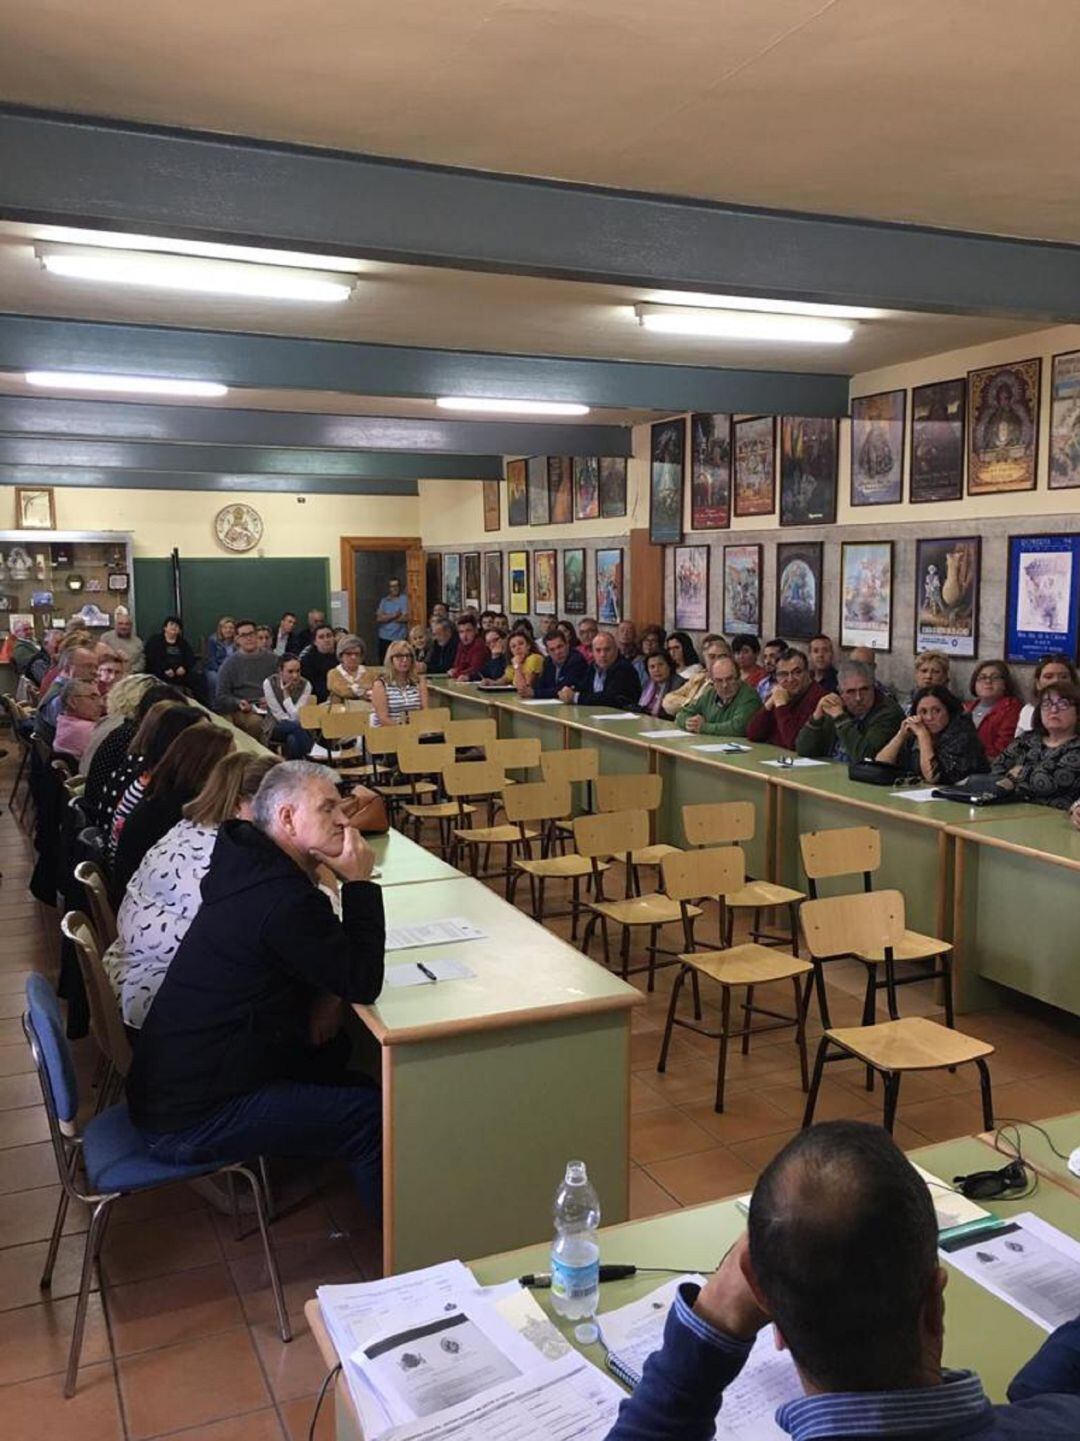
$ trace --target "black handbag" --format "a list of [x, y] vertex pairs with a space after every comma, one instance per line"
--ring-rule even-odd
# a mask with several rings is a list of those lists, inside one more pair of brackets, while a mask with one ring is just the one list
[[869, 759], [849, 763], [848, 778], [854, 781], [879, 786], [893, 786], [908, 778], [908, 773], [899, 767], [891, 764]]

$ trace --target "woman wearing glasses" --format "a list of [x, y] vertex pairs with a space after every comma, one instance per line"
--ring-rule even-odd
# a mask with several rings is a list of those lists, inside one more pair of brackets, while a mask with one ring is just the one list
[[1075, 685], [1078, 681], [1077, 671], [1073, 663], [1065, 653], [1051, 653], [1041, 657], [1035, 666], [1032, 679], [1032, 703], [1024, 706], [1021, 710], [1015, 733], [1019, 736], [1032, 729], [1042, 691], [1049, 686], [1065, 681]]
[[1080, 796], [1080, 688], [1073, 681], [1063, 680], [1044, 687], [1041, 691], [1031, 731], [1016, 738], [993, 763], [991, 769], [1001, 789], [1015, 792], [1018, 799], [1069, 811]]
[[972, 699], [964, 704], [987, 756], [991, 761], [998, 756], [1016, 735], [1021, 706], [1012, 674], [1005, 662], [997, 660], [986, 660], [977, 665], [971, 677], [970, 688]]

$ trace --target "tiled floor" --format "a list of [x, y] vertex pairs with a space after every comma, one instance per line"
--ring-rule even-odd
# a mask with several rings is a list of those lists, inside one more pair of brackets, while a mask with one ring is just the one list
[[[106, 1292], [92, 1297], [77, 1395], [65, 1402], [61, 1388], [86, 1220], [71, 1215], [48, 1299], [37, 1286], [58, 1189], [40, 1098], [19, 1023], [25, 978], [32, 969], [53, 970], [57, 917], [28, 898], [32, 848], [6, 810], [0, 817], [0, 1306], [0, 1431], [6, 1441], [143, 1441], [170, 1434], [192, 1441], [303, 1441], [324, 1369], [303, 1319], [302, 1306], [319, 1282], [356, 1279], [365, 1274], [365, 1237], [347, 1184], [332, 1175], [285, 1179], [285, 1211], [273, 1228], [296, 1339], [285, 1347], [274, 1329], [272, 1301], [256, 1241], [234, 1241], [231, 1224], [186, 1187], [120, 1205], [107, 1236], [102, 1262]], [[676, 1035], [665, 1076], [655, 1070], [670, 983], [668, 971], [633, 1020], [631, 1204], [636, 1217], [713, 1199], [750, 1186], [759, 1170], [799, 1125], [803, 1101], [794, 1046], [785, 1032], [757, 1039], [749, 1056], [730, 1055], [727, 1113], [713, 1112], [716, 1043], [685, 1032]], [[1080, 1028], [1070, 1019], [1027, 1004], [1021, 1009], [962, 1017], [962, 1026], [997, 1045], [993, 1068], [998, 1117], [1035, 1117], [1080, 1107]], [[905, 1081], [897, 1137], [911, 1147], [980, 1129], [976, 1076], [962, 1072]], [[857, 1068], [833, 1068], [822, 1089], [819, 1117], [877, 1117], [878, 1096], [868, 1096]], [[857, 1021], [859, 977], [838, 965], [831, 970], [835, 1020]], [[80, 1072], [88, 1077], [95, 1060], [87, 1041], [77, 1046]], [[319, 1441], [332, 1438], [331, 1406], [325, 1406], [318, 1426]], [[917, 986], [904, 993], [905, 1010], [919, 1010]], [[0, 767], [0, 795], [5, 796], [11, 778], [7, 765]]]

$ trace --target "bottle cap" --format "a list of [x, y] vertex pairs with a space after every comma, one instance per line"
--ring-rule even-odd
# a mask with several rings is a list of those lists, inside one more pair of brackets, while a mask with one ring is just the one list
[[599, 1329], [595, 1322], [587, 1321], [577, 1325], [574, 1330], [575, 1339], [579, 1344], [588, 1345], [596, 1343], [599, 1337]]
[[583, 1161], [573, 1160], [567, 1163], [565, 1175], [565, 1184], [577, 1186], [587, 1184], [588, 1180], [586, 1166]]

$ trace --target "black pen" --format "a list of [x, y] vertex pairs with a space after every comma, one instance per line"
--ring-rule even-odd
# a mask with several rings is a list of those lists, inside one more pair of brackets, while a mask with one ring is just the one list
[[437, 975], [432, 971], [422, 962], [417, 962], [418, 968], [424, 976], [433, 983], [437, 983], [438, 979]]

